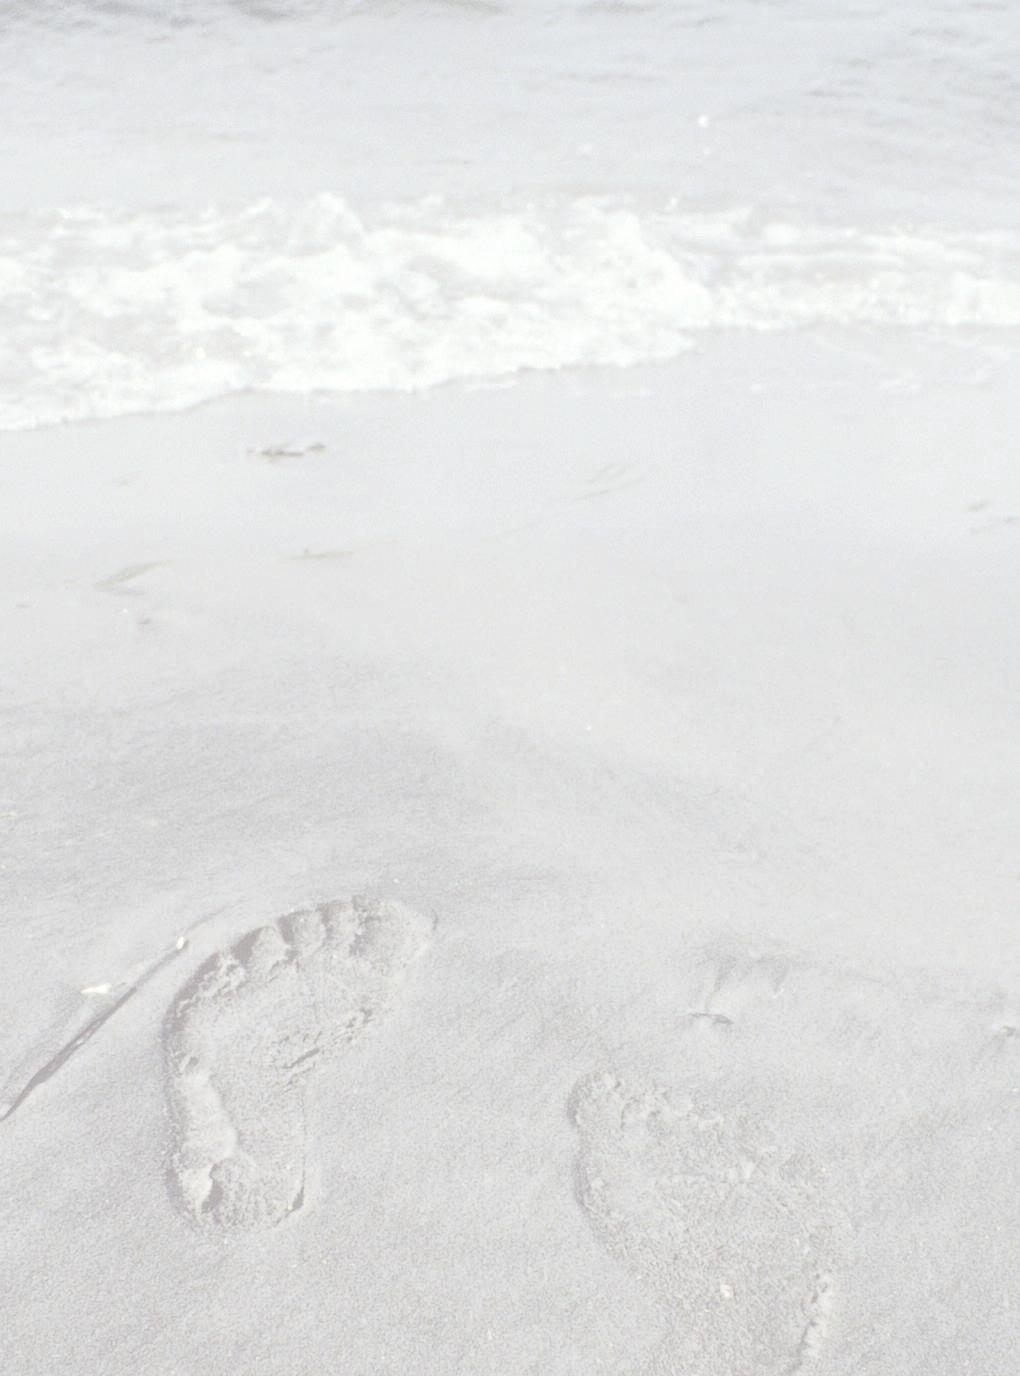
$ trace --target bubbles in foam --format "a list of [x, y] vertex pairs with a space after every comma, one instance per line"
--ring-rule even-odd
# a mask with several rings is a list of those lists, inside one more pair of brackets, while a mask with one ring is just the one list
[[693, 216], [675, 207], [643, 214], [624, 202], [591, 198], [467, 214], [434, 198], [360, 218], [340, 197], [324, 195], [295, 205], [263, 200], [238, 210], [133, 213], [82, 208], [10, 218], [0, 244], [0, 426], [8, 429], [146, 410], [172, 410], [240, 390], [304, 392], [426, 388], [458, 379], [501, 377], [524, 369], [633, 364], [674, 357], [702, 331], [716, 329], [776, 330], [828, 324], [936, 327], [1020, 325], [1020, 245], [1000, 235], [954, 237], [761, 223], [751, 212]]

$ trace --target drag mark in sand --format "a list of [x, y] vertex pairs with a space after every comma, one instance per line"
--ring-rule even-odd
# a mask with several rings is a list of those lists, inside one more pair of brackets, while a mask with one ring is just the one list
[[131, 564], [118, 570], [98, 582], [94, 586], [97, 590], [106, 591], [112, 591], [143, 576], [148, 573], [165, 566], [165, 561]]
[[176, 1203], [192, 1223], [228, 1232], [271, 1228], [304, 1204], [307, 1144], [305, 1090], [310, 1072], [357, 1037], [390, 1004], [407, 971], [430, 943], [431, 923], [402, 904], [354, 898], [296, 912], [248, 934], [229, 952], [216, 954], [181, 991], [167, 1015], [163, 1034], [167, 1092], [175, 1138], [169, 1183]]
[[766, 1376], [791, 1376], [817, 1357], [824, 1341], [833, 1288], [830, 1266], [834, 1228], [820, 1174], [811, 1162], [785, 1147], [762, 1124], [735, 1104], [716, 1102], [706, 1086], [673, 1092], [661, 1088], [633, 1089], [605, 1073], [584, 1079], [573, 1093], [572, 1114], [580, 1139], [577, 1181], [579, 1199], [592, 1228], [605, 1247], [663, 1302], [668, 1333], [656, 1367], [690, 1376], [727, 1376], [750, 1371]]
[[615, 494], [639, 485], [645, 481], [645, 474], [630, 468], [622, 464], [612, 463], [602, 467], [589, 477], [586, 488], [574, 495], [574, 501], [584, 501]]
[[[6, 1104], [0, 1114], [0, 1122], [10, 1118], [38, 1087], [50, 1080], [134, 995], [166, 965], [180, 954], [187, 947], [187, 940], [182, 937], [171, 948], [144, 970], [142, 975], [124, 989], [114, 1002], [91, 1019], [71, 1040], [66, 1043], [38, 1070], [28, 1080], [12, 1101]], [[113, 988], [109, 984], [82, 989], [82, 993], [88, 995], [107, 993]]]

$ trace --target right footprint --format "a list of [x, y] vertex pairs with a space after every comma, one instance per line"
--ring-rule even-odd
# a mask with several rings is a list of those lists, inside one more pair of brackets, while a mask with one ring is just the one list
[[227, 1231], [266, 1229], [297, 1211], [305, 1201], [306, 1143], [305, 1085], [311, 1071], [360, 1034], [389, 1005], [409, 966], [429, 945], [431, 923], [399, 903], [354, 898], [291, 914], [244, 937], [229, 953], [215, 955], [183, 989], [171, 1007], [163, 1030], [167, 1092], [175, 1139], [170, 1172], [173, 1197], [186, 1216], [199, 1225]]
[[597, 1075], [582, 1081], [574, 1093], [573, 1112], [581, 1143], [578, 1178], [579, 1196], [592, 1227], [609, 1252], [632, 1271], [665, 1304], [669, 1333], [652, 1369], [684, 1376], [725, 1376], [792, 1373], [817, 1354], [823, 1342], [841, 1238], [821, 1174], [809, 1159], [784, 1149], [755, 1119], [714, 1100], [709, 1091], [631, 1090], [611, 1075]]

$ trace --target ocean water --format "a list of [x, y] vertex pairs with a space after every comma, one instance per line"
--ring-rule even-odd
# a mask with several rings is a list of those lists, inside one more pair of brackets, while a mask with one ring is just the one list
[[4, 125], [0, 164], [0, 428], [22, 428], [142, 410], [169, 410], [240, 390], [328, 391], [428, 387], [460, 378], [505, 377], [521, 370], [670, 358], [716, 329], [892, 328], [1014, 338], [1020, 314], [1020, 7], [988, 0], [505, 0], [210, 0], [192, 1], [9, 0], [0, 9]]

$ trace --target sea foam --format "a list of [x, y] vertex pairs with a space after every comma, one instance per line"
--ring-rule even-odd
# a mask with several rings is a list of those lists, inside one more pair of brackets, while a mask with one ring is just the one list
[[500, 378], [522, 370], [588, 365], [630, 365], [672, 357], [692, 345], [700, 332], [721, 329], [778, 330], [817, 326], [1010, 327], [1020, 325], [1020, 244], [1004, 235], [957, 235], [782, 224], [744, 211], [694, 215], [673, 204], [650, 213], [618, 200], [583, 198], [468, 213], [435, 198], [358, 215], [341, 197], [325, 194], [297, 204], [263, 199], [242, 208], [133, 212], [88, 207], [7, 217], [0, 239], [0, 428], [14, 429], [142, 411], [172, 410], [245, 389], [296, 393], [423, 389], [460, 379]]

